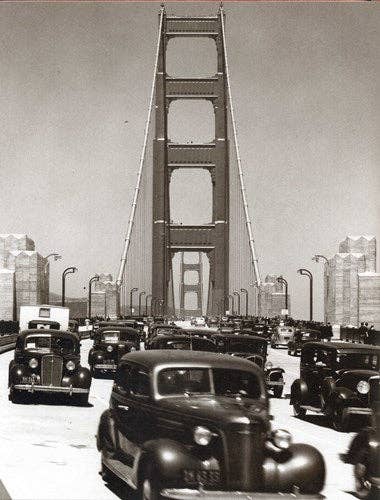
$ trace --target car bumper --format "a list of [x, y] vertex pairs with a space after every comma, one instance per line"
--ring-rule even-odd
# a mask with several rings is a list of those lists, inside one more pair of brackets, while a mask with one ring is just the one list
[[239, 498], [241, 500], [253, 500], [257, 499], [270, 500], [275, 500], [279, 498], [284, 499], [323, 499], [324, 497], [318, 494], [313, 495], [294, 493], [264, 493], [252, 492], [230, 491], [219, 491], [188, 489], [165, 489], [161, 491], [161, 495], [165, 498], [177, 500], [191, 500], [195, 498], [199, 498], [211, 500], [227, 500], [235, 498]]
[[370, 416], [372, 415], [372, 411], [370, 408], [362, 407], [348, 407], [343, 409], [344, 416], [355, 415], [359, 415]]
[[269, 381], [271, 380], [267, 381], [266, 383], [268, 387], [277, 386], [284, 386], [285, 384], [286, 383], [282, 380], [276, 381]]
[[32, 393], [35, 392], [40, 392], [63, 393], [71, 395], [74, 394], [84, 394], [89, 393], [89, 389], [80, 388], [76, 388], [71, 386], [67, 387], [57, 386], [46, 386], [31, 384], [17, 384], [13, 385], [13, 389], [21, 391], [27, 391]]
[[117, 367], [117, 365], [115, 364], [95, 364], [94, 367], [94, 369], [100, 370], [115, 371], [116, 371]]

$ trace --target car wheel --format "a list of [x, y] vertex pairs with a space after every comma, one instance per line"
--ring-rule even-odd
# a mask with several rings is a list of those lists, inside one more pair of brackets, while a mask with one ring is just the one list
[[337, 402], [335, 404], [329, 412], [331, 416], [332, 421], [332, 425], [335, 430], [339, 432], [346, 432], [348, 429], [348, 419], [343, 417], [344, 404]]
[[369, 458], [368, 449], [362, 449], [357, 457], [357, 461], [354, 465], [354, 473], [356, 492], [358, 497], [362, 499], [368, 499], [371, 491], [371, 484], [369, 470]]
[[20, 391], [13, 389], [11, 389], [9, 395], [9, 400], [14, 404], [21, 404], [25, 403], [25, 395]]
[[157, 476], [152, 466], [147, 466], [142, 475], [139, 490], [139, 500], [159, 500], [162, 498], [160, 494], [160, 490], [158, 485]]
[[273, 392], [275, 398], [281, 398], [282, 396], [283, 391], [283, 387], [281, 386], [276, 386], [278, 387], [274, 387]]
[[306, 414], [306, 410], [303, 408], [301, 408], [301, 406], [299, 402], [297, 401], [295, 402], [293, 402], [293, 410], [294, 416], [296, 416], [298, 418], [304, 418]]
[[83, 394], [79, 394], [75, 395], [75, 400], [74, 398], [75, 403], [79, 406], [87, 406], [88, 404], [89, 394], [87, 393]]

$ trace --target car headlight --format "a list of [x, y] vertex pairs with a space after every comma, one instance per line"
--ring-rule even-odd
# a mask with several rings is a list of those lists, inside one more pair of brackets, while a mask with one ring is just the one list
[[361, 394], [367, 394], [369, 391], [370, 390], [370, 386], [368, 382], [363, 380], [362, 380], [358, 382], [357, 387], [357, 391]]
[[272, 362], [268, 361], [265, 363], [265, 369], [271, 369], [273, 366]]
[[194, 430], [194, 441], [199, 445], [203, 446], [207, 446], [210, 442], [212, 438], [213, 434], [209, 429], [203, 426], [196, 426]]
[[277, 429], [279, 430], [275, 430], [272, 434], [273, 443], [279, 448], [284, 450], [289, 448], [290, 444], [291, 444], [292, 440], [291, 434], [287, 431], [282, 429]]
[[71, 360], [69, 360], [66, 364], [66, 366], [67, 370], [72, 371], [75, 369], [75, 362], [74, 362]]
[[107, 350], [108, 352], [112, 352], [113, 350], [113, 346], [109, 345], [108, 347], [107, 345]]
[[34, 358], [31, 358], [29, 362], [29, 364], [30, 368], [34, 369], [37, 368], [38, 364], [38, 360]]

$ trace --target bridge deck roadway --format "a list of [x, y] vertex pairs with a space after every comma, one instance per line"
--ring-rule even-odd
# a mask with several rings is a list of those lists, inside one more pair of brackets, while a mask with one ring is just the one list
[[[104, 379], [93, 380], [90, 397], [91, 406], [87, 408], [52, 404], [13, 405], [8, 401], [7, 380], [8, 365], [13, 355], [13, 351], [0, 355], [0, 478], [12, 499], [62, 499], [89, 500], [118, 498], [117, 494], [106, 487], [98, 474], [99, 468], [99, 455], [96, 449], [95, 435], [100, 414], [107, 407], [112, 381]], [[323, 453], [327, 466], [327, 479], [324, 494], [329, 500], [342, 500], [355, 498], [348, 492], [353, 490], [353, 480], [351, 467], [340, 462], [338, 454], [345, 451], [353, 434], [341, 434], [324, 426], [323, 417], [310, 416], [304, 422], [293, 417], [288, 398], [279, 400], [271, 399], [272, 412], [274, 416], [273, 428], [284, 428], [291, 432], [296, 442], [304, 442], [312, 444]], [[297, 376], [299, 359], [288, 356], [286, 350], [270, 350], [269, 358], [273, 364], [284, 367], [286, 371], [286, 384], [285, 393], [289, 392], [290, 383]], [[84, 365], [92, 341], [86, 340], [82, 342], [82, 358]]]

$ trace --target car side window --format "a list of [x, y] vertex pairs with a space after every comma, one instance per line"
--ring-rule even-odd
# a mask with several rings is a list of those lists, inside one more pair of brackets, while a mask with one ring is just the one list
[[149, 375], [145, 371], [141, 369], [136, 367], [131, 370], [129, 377], [128, 386], [130, 393], [136, 396], [143, 396], [147, 397], [150, 396], [150, 382]]

